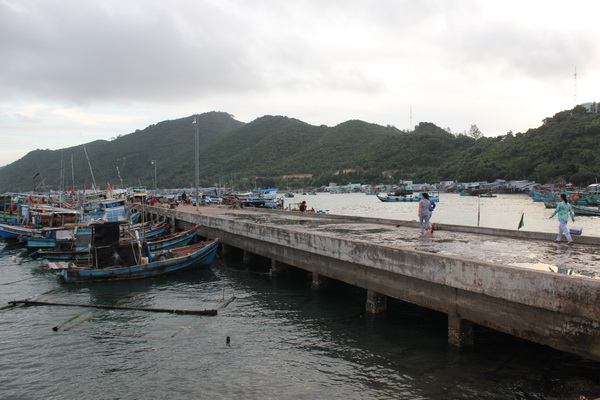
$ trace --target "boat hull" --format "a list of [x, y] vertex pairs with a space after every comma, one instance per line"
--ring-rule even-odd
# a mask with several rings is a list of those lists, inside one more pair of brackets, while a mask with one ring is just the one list
[[[421, 196], [416, 197], [404, 196], [381, 196], [377, 195], [378, 199], [383, 202], [418, 202], [421, 200]], [[430, 200], [434, 201], [435, 202], [439, 202], [439, 196], [430, 196]]]
[[127, 266], [95, 269], [91, 268], [68, 268], [60, 270], [60, 276], [62, 281], [66, 283], [77, 283], [100, 282], [152, 278], [181, 272], [196, 267], [208, 267], [214, 259], [219, 245], [218, 241], [214, 240], [203, 245], [193, 245], [184, 247], [174, 250], [181, 254], [189, 251], [185, 247], [194, 248], [194, 251], [181, 256], [163, 260], [153, 261], [146, 264], [140, 264], [131, 266]]
[[573, 211], [575, 215], [582, 216], [600, 216], [600, 208], [585, 207], [574, 205], [572, 205]]

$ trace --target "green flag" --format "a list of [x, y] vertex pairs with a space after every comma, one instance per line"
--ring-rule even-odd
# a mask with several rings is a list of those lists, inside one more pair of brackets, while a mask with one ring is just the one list
[[523, 211], [521, 218], [517, 229], [521, 229], [524, 225], [524, 213]]

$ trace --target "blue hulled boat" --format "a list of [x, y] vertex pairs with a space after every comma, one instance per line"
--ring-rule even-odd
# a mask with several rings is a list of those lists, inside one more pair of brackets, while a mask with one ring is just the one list
[[92, 246], [90, 250], [93, 254], [91, 263], [57, 262], [48, 264], [49, 268], [59, 270], [60, 278], [66, 283], [78, 283], [151, 278], [179, 272], [195, 267], [208, 267], [214, 259], [219, 245], [218, 241], [214, 240], [152, 253], [146, 242], [140, 242], [123, 244], [119, 243], [119, 224], [112, 222], [92, 224]]
[[[378, 199], [383, 202], [419, 202], [421, 199], [421, 194], [417, 194], [413, 195], [412, 194], [404, 195], [394, 195], [388, 194], [387, 196], [377, 195]], [[439, 202], [439, 193], [433, 192], [429, 194], [429, 199], [435, 202]]]

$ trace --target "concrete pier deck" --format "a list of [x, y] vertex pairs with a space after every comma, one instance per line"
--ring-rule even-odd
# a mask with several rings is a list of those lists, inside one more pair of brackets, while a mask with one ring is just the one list
[[181, 206], [177, 209], [148, 208], [148, 212], [169, 217], [178, 224], [202, 224], [201, 235], [220, 238], [225, 245], [270, 258], [275, 266], [290, 265], [313, 272], [313, 283], [318, 284], [328, 277], [367, 289], [367, 311], [384, 312], [386, 295], [448, 314], [449, 342], [460, 346], [472, 343], [472, 322], [538, 343], [600, 361], [600, 278], [600, 239], [593, 237], [576, 237], [573, 247], [554, 243], [555, 234], [445, 225], [439, 225], [432, 235], [419, 233], [416, 222], [255, 209], [232, 210], [227, 208]]
[[568, 247], [564, 241], [560, 243], [555, 242], [556, 235], [549, 233], [482, 228], [442, 224], [434, 224], [434, 234], [420, 235], [417, 221], [413, 221], [341, 216], [326, 214], [304, 213], [251, 208], [237, 209], [211, 207], [200, 207], [198, 213], [192, 205], [180, 205], [177, 210], [189, 213], [243, 221], [247, 221], [305, 232], [316, 232], [332, 236], [363, 241], [444, 255], [461, 257], [493, 263], [593, 278], [600, 278], [600, 237], [573, 236], [575, 243]]

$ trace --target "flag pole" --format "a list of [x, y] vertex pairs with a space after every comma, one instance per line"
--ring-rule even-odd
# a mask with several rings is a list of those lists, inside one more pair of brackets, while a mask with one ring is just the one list
[[524, 207], [522, 210], [522, 214], [520, 220], [517, 230], [521, 229], [524, 225]]
[[480, 208], [481, 202], [480, 198], [481, 198], [479, 194], [478, 197], [478, 208], [477, 223], [477, 227], [481, 226], [480, 225]]

